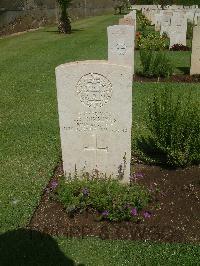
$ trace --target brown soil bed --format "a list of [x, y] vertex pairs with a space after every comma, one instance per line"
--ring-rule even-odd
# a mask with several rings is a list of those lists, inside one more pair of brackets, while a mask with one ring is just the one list
[[138, 75], [134, 75], [133, 81], [134, 80], [136, 82], [165, 82], [188, 83], [200, 83], [200, 75], [195, 75], [191, 76], [187, 74], [183, 74], [181, 75], [174, 75], [169, 78], [149, 78], [142, 76]]
[[[153, 199], [148, 209], [151, 212], [152, 216], [138, 223], [128, 222], [124, 222], [114, 223], [106, 221], [99, 221], [96, 219], [97, 215], [94, 211], [90, 210], [86, 212], [77, 214], [73, 217], [69, 217], [66, 213], [62, 205], [49, 197], [48, 189], [45, 190], [40, 203], [34, 214], [28, 227], [52, 235], [72, 237], [77, 237], [96, 236], [105, 239], [151, 240], [149, 241], [165, 242], [200, 243], [200, 168], [196, 166], [188, 169], [170, 170], [165, 169], [155, 166], [146, 166], [138, 163], [135, 168], [137, 172], [142, 172], [145, 176], [137, 182], [145, 186], [152, 191]], [[63, 173], [61, 164], [56, 170], [53, 179], [58, 179]]]

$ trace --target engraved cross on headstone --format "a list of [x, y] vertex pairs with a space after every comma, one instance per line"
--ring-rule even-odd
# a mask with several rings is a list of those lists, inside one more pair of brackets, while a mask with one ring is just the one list
[[108, 152], [108, 146], [100, 144], [99, 143], [97, 135], [93, 134], [95, 135], [90, 136], [89, 141], [90, 144], [86, 145], [84, 145], [84, 151], [87, 152], [94, 152], [95, 156], [95, 166], [99, 166], [99, 163], [100, 165], [103, 158], [104, 162], [106, 160], [106, 156]]

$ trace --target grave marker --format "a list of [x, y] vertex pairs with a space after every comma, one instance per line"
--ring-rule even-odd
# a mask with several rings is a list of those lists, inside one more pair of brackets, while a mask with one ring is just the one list
[[128, 182], [130, 174], [131, 143], [132, 105], [132, 77], [131, 68], [126, 66], [118, 65], [105, 61], [84, 61], [80, 62], [69, 63], [61, 65], [56, 68], [56, 76], [59, 118], [63, 164], [64, 172], [66, 176], [80, 175], [85, 172], [92, 173], [94, 170], [107, 176], [122, 178], [123, 182]]
[[173, 45], [177, 44], [180, 44], [186, 46], [186, 42], [187, 24], [187, 17], [180, 11], [178, 11], [173, 12], [173, 15], [171, 19], [171, 23], [169, 31], [170, 43], [170, 49]]
[[133, 26], [125, 25], [116, 25], [108, 27], [108, 61], [115, 64], [128, 66], [132, 68], [132, 73], [134, 73], [134, 46], [135, 34], [135, 30]]

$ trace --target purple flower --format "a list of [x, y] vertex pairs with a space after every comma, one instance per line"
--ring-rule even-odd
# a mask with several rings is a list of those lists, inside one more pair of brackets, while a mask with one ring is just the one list
[[136, 208], [132, 208], [130, 212], [132, 216], [137, 216], [138, 213]]
[[54, 190], [54, 188], [55, 190], [58, 185], [58, 182], [55, 180], [53, 180], [50, 185], [50, 189]]
[[87, 188], [83, 188], [82, 192], [84, 196], [87, 196], [85, 197], [89, 196], [89, 189]]
[[138, 181], [136, 180], [140, 179], [144, 177], [144, 174], [140, 172], [136, 173], [135, 173], [130, 177], [131, 181]]
[[143, 215], [145, 219], [146, 218], [150, 218], [151, 217], [151, 213], [147, 211], [144, 211]]
[[108, 210], [104, 210], [102, 213], [102, 216], [107, 217], [109, 215], [109, 211]]
[[143, 178], [144, 176], [144, 174], [140, 172], [134, 174], [135, 178], [140, 179], [138, 178]]

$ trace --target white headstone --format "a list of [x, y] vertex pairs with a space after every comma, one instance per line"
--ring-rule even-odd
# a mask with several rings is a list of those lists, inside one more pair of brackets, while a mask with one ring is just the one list
[[161, 24], [162, 14], [159, 12], [155, 14], [155, 31], [160, 31], [161, 27]]
[[171, 22], [172, 13], [166, 12], [164, 13], [163, 14], [163, 15], [161, 19], [161, 29], [160, 34], [163, 35], [161, 34], [166, 33], [169, 37], [169, 34]]
[[194, 15], [194, 24], [197, 25], [198, 21], [198, 20], [200, 17], [200, 9], [197, 9]]
[[134, 46], [135, 34], [135, 30], [133, 26], [125, 25], [116, 25], [108, 27], [108, 61], [115, 64], [128, 66], [132, 68], [132, 73], [134, 73]]
[[79, 175], [86, 173], [98, 172], [105, 175], [114, 177], [118, 176], [125, 182], [129, 180], [130, 171], [131, 149], [132, 100], [132, 76], [131, 67], [121, 66], [104, 61], [85, 61], [81, 62], [68, 63], [61, 65], [56, 68], [57, 93], [62, 152], [63, 165], [65, 175], [70, 176]]
[[120, 18], [119, 21], [119, 25], [124, 25], [135, 26], [135, 21], [130, 17], [123, 17], [125, 18]]
[[191, 66], [190, 73], [191, 75], [200, 74], [200, 23], [199, 25], [194, 27], [193, 32], [192, 50], [191, 61]]
[[136, 10], [134, 10], [132, 11], [128, 14], [124, 16], [124, 19], [129, 18], [131, 18], [134, 22], [134, 26], [136, 31], [136, 20], [137, 22], [136, 15]]
[[186, 42], [187, 24], [187, 17], [182, 14], [179, 12], [174, 12], [172, 17], [171, 19], [171, 23], [169, 32], [170, 42], [170, 47], [171, 47], [175, 44], [180, 44], [186, 46]]

